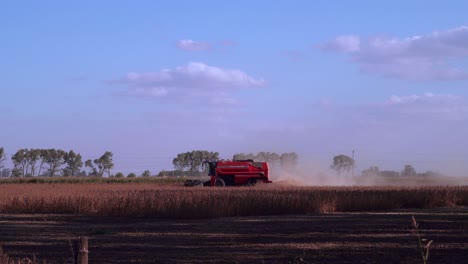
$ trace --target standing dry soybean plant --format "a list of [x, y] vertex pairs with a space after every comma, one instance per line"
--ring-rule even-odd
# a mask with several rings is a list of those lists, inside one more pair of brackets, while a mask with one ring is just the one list
[[426, 244], [422, 244], [428, 240], [426, 239], [421, 238], [421, 236], [418, 229], [419, 225], [416, 220], [414, 216], [412, 216], [412, 220], [411, 223], [413, 230], [413, 231], [416, 235], [418, 239], [419, 246], [422, 258], [424, 264], [426, 264], [428, 263], [430, 247], [433, 242], [433, 240], [428, 241]]

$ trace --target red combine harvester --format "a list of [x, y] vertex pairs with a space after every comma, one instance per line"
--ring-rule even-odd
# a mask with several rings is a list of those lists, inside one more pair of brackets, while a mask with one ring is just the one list
[[196, 180], [188, 180], [185, 182], [185, 186], [201, 186], [199, 185], [208, 186], [232, 186], [247, 185], [254, 186], [257, 182], [272, 183], [269, 179], [269, 168], [267, 162], [257, 162], [250, 160], [236, 160], [232, 161], [228, 160], [223, 160], [211, 162], [207, 162], [209, 169], [208, 176], [212, 177], [209, 181], [203, 182]]

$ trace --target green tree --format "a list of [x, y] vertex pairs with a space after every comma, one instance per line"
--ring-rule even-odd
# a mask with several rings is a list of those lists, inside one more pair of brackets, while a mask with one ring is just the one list
[[333, 158], [333, 164], [331, 165], [331, 169], [335, 170], [339, 176], [340, 174], [344, 172], [349, 173], [353, 168], [355, 164], [355, 162], [351, 157], [344, 155], [338, 155]]
[[176, 158], [173, 159], [173, 163], [175, 170], [185, 171], [184, 170], [189, 167], [188, 156], [188, 152], [184, 153], [181, 153], [177, 154]]
[[257, 154], [249, 153], [238, 153], [233, 155], [233, 160], [248, 160], [250, 159], [255, 161], [264, 162], [275, 163], [279, 161], [280, 159], [280, 155], [274, 152], [265, 152], [261, 151], [263, 152], [258, 152]]
[[[281, 156], [274, 152], [265, 152], [261, 151], [263, 152], [259, 152], [252, 158], [256, 161], [272, 163], [276, 163], [276, 162], [280, 161]], [[293, 153], [286, 153], [282, 155], [289, 155], [291, 154], [296, 155], [296, 160], [297, 158], [297, 154]], [[251, 154], [250, 154], [247, 156], [251, 156]], [[293, 157], [292, 155], [291, 157]]]
[[376, 166], [372, 166], [367, 169], [362, 171], [362, 176], [369, 177], [374, 177], [379, 175], [380, 173], [379, 168]]
[[35, 176], [36, 168], [36, 164], [40, 157], [41, 150], [39, 149], [31, 149], [25, 153], [25, 157], [27, 161], [27, 165], [30, 169], [30, 174], [31, 176]]
[[76, 173], [78, 173], [83, 165], [82, 158], [80, 154], [79, 153], [77, 154], [72, 150], [71, 150], [67, 153], [65, 153], [64, 157], [64, 161], [67, 166], [65, 167], [67, 168], [63, 169], [71, 175], [68, 175], [74, 177]]
[[143, 177], [150, 177], [151, 175], [150, 171], [149, 170], [145, 170], [142, 174]]
[[81, 177], [85, 177], [88, 176], [87, 172], [84, 170], [80, 171], [82, 172], [78, 172], [77, 176]]
[[105, 171], [106, 172], [107, 171], [109, 177], [110, 175], [110, 170], [114, 167], [113, 158], [113, 153], [108, 151], [107, 151], [98, 159], [96, 159], [92, 162], [97, 166], [97, 171], [95, 166], [93, 171], [97, 172], [97, 176], [102, 177]]
[[123, 178], [124, 176], [125, 175], [121, 172], [117, 172], [115, 175], [116, 178]]
[[11, 172], [11, 177], [16, 177], [14, 178], [21, 177], [23, 176], [22, 172], [23, 173], [21, 168], [17, 167], [16, 168], [15, 166]]
[[403, 171], [401, 172], [401, 176], [413, 176], [417, 175], [416, 171], [412, 165], [405, 165]]
[[6, 159], [6, 155], [5, 151], [3, 147], [1, 147], [0, 150], [0, 169], [4, 168], [4, 165], [3, 164]]
[[259, 152], [255, 155], [254, 160], [256, 161], [263, 162], [267, 161], [267, 156], [266, 152], [262, 152], [264, 151], [260, 152]]
[[280, 163], [283, 168], [289, 168], [294, 167], [297, 165], [298, 159], [298, 155], [294, 152], [290, 152], [292, 153], [283, 153], [280, 157]]
[[85, 167], [89, 167], [91, 170], [89, 174], [89, 176], [98, 176], [98, 172], [96, 168], [96, 167], [91, 159], [89, 159], [85, 161]]
[[[265, 161], [269, 163], [274, 164], [280, 161], [280, 155], [274, 152], [266, 152], [265, 155]], [[296, 155], [296, 163], [298, 157], [296, 153]]]
[[40, 161], [39, 166], [38, 173], [37, 175], [41, 176], [41, 172], [45, 163], [47, 163], [47, 161], [49, 158], [49, 150], [47, 149], [41, 149], [39, 155], [39, 159]]
[[129, 178], [135, 178], [136, 176], [136, 174], [134, 173], [130, 173], [126, 176]]
[[11, 157], [14, 166], [13, 173], [14, 177], [23, 177], [26, 175], [27, 171], [27, 167], [28, 161], [26, 157], [28, 150], [26, 149], [20, 149]]
[[247, 160], [249, 159], [256, 160], [256, 155], [252, 153], [238, 153], [233, 155], [233, 159], [234, 161], [237, 160]]
[[395, 171], [380, 171], [379, 174], [382, 177], [392, 178], [400, 176], [399, 172]]
[[53, 177], [56, 173], [64, 163], [64, 159], [66, 152], [62, 150], [58, 149], [48, 149], [48, 154], [46, 162], [49, 166], [48, 171], [49, 176]]
[[3, 178], [11, 177], [10, 176], [11, 174], [11, 170], [7, 168], [5, 168], [1, 170], [0, 176]]
[[208, 160], [210, 161], [219, 159], [219, 152], [211, 152], [204, 150], [195, 150], [190, 152], [180, 153], [173, 159], [173, 164], [175, 169], [181, 171], [188, 170], [192, 176], [195, 174], [200, 172], [203, 168], [203, 162]]

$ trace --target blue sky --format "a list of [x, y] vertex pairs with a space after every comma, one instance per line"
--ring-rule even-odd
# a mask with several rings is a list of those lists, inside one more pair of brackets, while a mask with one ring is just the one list
[[87, 158], [96, 158], [107, 150], [114, 152], [117, 172], [170, 169], [172, 159], [177, 153], [197, 149], [217, 150], [225, 159], [237, 152], [273, 151], [278, 152], [298, 151], [302, 161], [326, 171], [334, 154], [350, 154], [354, 148], [359, 170], [375, 164], [384, 169], [400, 170], [404, 164], [411, 163], [420, 171], [432, 169], [453, 174], [464, 174], [468, 157], [467, 139], [468, 23], [466, 1], [299, 1], [83, 1], [68, 3], [61, 1], [2, 1], [0, 11], [0, 72], [1, 76], [0, 91], [0, 143], [10, 155], [20, 148], [51, 148], [74, 149]]

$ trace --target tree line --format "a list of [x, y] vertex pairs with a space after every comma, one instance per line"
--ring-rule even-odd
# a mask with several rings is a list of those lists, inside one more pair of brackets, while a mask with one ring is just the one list
[[[19, 149], [11, 158], [13, 165], [13, 169], [5, 168], [4, 164], [7, 158], [4, 148], [0, 148], [0, 176], [5, 177], [22, 177], [45, 176], [55, 176], [59, 175], [68, 176], [103, 176], [106, 171], [110, 177], [110, 171], [114, 166], [112, 152], [107, 151], [98, 159], [82, 161], [82, 157], [80, 153], [76, 153], [72, 150], [66, 151], [59, 149]], [[89, 174], [84, 170], [82, 170], [83, 166], [90, 169]]]
[[[212, 152], [205, 150], [194, 150], [187, 152], [180, 153], [173, 159], [174, 171], [161, 171], [158, 175], [169, 175], [192, 176], [204, 175], [207, 168], [204, 163], [204, 161], [215, 161], [219, 160], [219, 152]], [[252, 160], [262, 162], [268, 162], [273, 165], [278, 164], [284, 167], [292, 167], [298, 164], [298, 156], [295, 152], [279, 154], [274, 152], [258, 152], [257, 154], [251, 153], [240, 153], [234, 154], [232, 160]]]
[[[416, 172], [415, 168], [411, 164], [406, 164], [401, 172], [389, 170], [385, 170], [381, 171], [378, 166], [372, 166], [362, 171], [361, 175], [365, 177], [374, 177], [378, 176], [385, 177], [396, 177], [401, 176], [405, 177], [422, 176], [440, 176], [441, 174], [436, 172], [428, 171], [421, 173]], [[338, 175], [348, 174], [354, 169], [355, 165], [355, 160], [347, 155], [341, 154], [333, 157], [332, 165], [329, 167], [334, 170], [335, 170]]]
[[173, 160], [174, 169], [177, 171], [188, 171], [188, 174], [192, 176], [197, 175], [205, 169], [203, 161], [213, 161], [219, 159], [219, 152], [212, 152], [205, 150], [194, 150], [187, 152], [177, 154], [177, 155]]
[[383, 170], [381, 171], [378, 166], [372, 166], [362, 171], [361, 175], [367, 177], [373, 177], [377, 176], [384, 177], [400, 177], [398, 176], [405, 177], [432, 177], [441, 176], [442, 174], [436, 172], [430, 171], [422, 172], [417, 172], [413, 166], [408, 164], [406, 164], [400, 172], [391, 170]]
[[[7, 160], [7, 156], [3, 147], [0, 147], [0, 177], [22, 177], [45, 176], [94, 176], [101, 177], [105, 175], [109, 177], [125, 177], [121, 171], [112, 176], [111, 171], [114, 167], [113, 158], [113, 152], [107, 151], [98, 158], [93, 160], [89, 159], [83, 162], [82, 157], [80, 153], [76, 153], [72, 150], [66, 151], [59, 149], [21, 149], [11, 156], [11, 160], [13, 164], [13, 169], [5, 168], [5, 163]], [[204, 175], [207, 169], [203, 161], [214, 161], [219, 160], [219, 153], [205, 150], [194, 150], [177, 154], [173, 161], [174, 170], [170, 171], [161, 170], [157, 176], [191, 176]], [[266, 162], [273, 166], [280, 166], [287, 169], [294, 168], [298, 162], [298, 155], [294, 152], [280, 154], [273, 152], [259, 152], [257, 153], [240, 153], [234, 154], [232, 160], [250, 160]], [[407, 164], [401, 171], [384, 170], [382, 171], [376, 166], [372, 166], [362, 171], [361, 175], [367, 177], [376, 176], [389, 177], [404, 176], [402, 177], [423, 176], [440, 176], [441, 174], [435, 172], [429, 171], [418, 173], [412, 165]], [[339, 175], [348, 175], [355, 169], [355, 160], [347, 155], [342, 154], [334, 156], [330, 168], [335, 171]], [[151, 175], [150, 170], [145, 170], [141, 176], [147, 177]], [[136, 173], [129, 173], [126, 177], [136, 177]]]
[[278, 164], [282, 167], [293, 167], [297, 165], [299, 156], [296, 152], [284, 153], [280, 154], [273, 152], [258, 152], [257, 154], [249, 153], [238, 153], [233, 155], [233, 160], [244, 160], [251, 159], [255, 161], [267, 162], [273, 165], [277, 165]]

